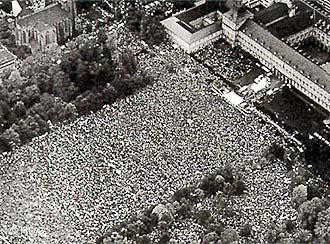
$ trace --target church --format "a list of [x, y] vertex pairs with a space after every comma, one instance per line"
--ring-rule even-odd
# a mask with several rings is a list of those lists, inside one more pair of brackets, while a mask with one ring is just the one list
[[75, 1], [73, 0], [16, 0], [12, 2], [12, 13], [15, 17], [15, 33], [14, 31], [17, 46], [25, 45], [31, 48], [32, 53], [40, 52], [50, 50], [57, 47], [58, 45], [62, 45], [67, 40], [73, 36], [75, 29], [75, 19], [77, 15]]

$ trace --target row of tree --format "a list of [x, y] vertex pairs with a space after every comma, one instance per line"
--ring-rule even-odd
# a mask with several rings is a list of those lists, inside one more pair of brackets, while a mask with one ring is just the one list
[[138, 36], [148, 44], [151, 45], [158, 45], [162, 43], [162, 42], [166, 40], [166, 33], [163, 27], [160, 22], [165, 18], [165, 12], [158, 12], [152, 15], [147, 15], [143, 9], [139, 8], [131, 7], [128, 11], [127, 18], [126, 16], [127, 21], [126, 22], [128, 27], [130, 31]]
[[[217, 243], [218, 240], [222, 243], [232, 243], [239, 240], [239, 235], [246, 237], [250, 235], [252, 230], [251, 226], [247, 225], [242, 226], [240, 233], [230, 228], [225, 228], [223, 224], [216, 222], [209, 210], [197, 208], [197, 204], [216, 194], [225, 194], [229, 196], [234, 195], [240, 195], [244, 193], [245, 185], [238, 175], [233, 171], [232, 165], [226, 165], [215, 172], [202, 178], [198, 184], [176, 191], [169, 201], [157, 205], [153, 205], [146, 209], [140, 217], [133, 216], [127, 221], [111, 228], [113, 229], [97, 240], [97, 244], [125, 243], [129, 240], [133, 240], [137, 243], [168, 243], [172, 237], [169, 232], [171, 226], [185, 219], [190, 219], [195, 223], [203, 226], [206, 230], [204, 234], [202, 243]], [[151, 240], [148, 235], [154, 232], [160, 234], [155, 240]]]
[[109, 39], [103, 30], [96, 36], [81, 36], [68, 44], [64, 52], [59, 50], [49, 54], [39, 54], [24, 60], [20, 71], [4, 72], [0, 78], [0, 151], [7, 151], [28, 142], [34, 137], [42, 134], [49, 130], [50, 124], [73, 119], [80, 115], [101, 109], [103, 105], [113, 103], [116, 99], [131, 95], [137, 90], [151, 84], [152, 79], [142, 71], [138, 73], [138, 66], [134, 56], [129, 52], [117, 54], [115, 46], [115, 39]]

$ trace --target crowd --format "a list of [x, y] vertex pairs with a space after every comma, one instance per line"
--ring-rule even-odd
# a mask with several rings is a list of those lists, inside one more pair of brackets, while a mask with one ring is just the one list
[[196, 59], [201, 61], [210, 67], [218, 74], [222, 76], [229, 81], [233, 81], [240, 78], [249, 71], [252, 67], [252, 60], [248, 58], [244, 57], [243, 53], [236, 48], [232, 48], [222, 40], [221, 40], [200, 50], [193, 55]]
[[[222, 217], [218, 211], [214, 211], [215, 218], [235, 228], [245, 219], [249, 220], [256, 232], [254, 243], [262, 243], [264, 234], [271, 222], [286, 218], [291, 215], [290, 199], [286, 194], [287, 184], [284, 179], [284, 169], [279, 165], [271, 165], [264, 168], [258, 167], [263, 151], [274, 141], [280, 140], [275, 135], [273, 126], [259, 124], [256, 115], [244, 116], [220, 98], [209, 93], [207, 80], [213, 78], [206, 68], [199, 64], [190, 56], [165, 44], [158, 51], [141, 45], [123, 28], [118, 28], [118, 48], [133, 48], [138, 56], [139, 66], [157, 79], [154, 85], [130, 97], [118, 101], [99, 112], [78, 119], [72, 124], [55, 126], [52, 132], [34, 140], [31, 144], [22, 147], [0, 158], [3, 165], [8, 165], [9, 169], [0, 179], [1, 188], [2, 202], [1, 213], [15, 213], [2, 215], [2, 227], [4, 231], [0, 236], [8, 242], [41, 243], [63, 242], [68, 243], [94, 243], [96, 237], [105, 233], [111, 226], [124, 220], [143, 209], [170, 197], [177, 190], [185, 186], [195, 183], [204, 175], [227, 163], [233, 163], [235, 167], [244, 170], [249, 196], [240, 201], [233, 199], [234, 210], [241, 216], [238, 221], [233, 217]], [[200, 232], [200, 226], [188, 224], [179, 225], [172, 233], [172, 238], [180, 238], [187, 243], [196, 242]], [[168, 73], [169, 65], [175, 69]], [[185, 235], [188, 227], [190, 235]]]

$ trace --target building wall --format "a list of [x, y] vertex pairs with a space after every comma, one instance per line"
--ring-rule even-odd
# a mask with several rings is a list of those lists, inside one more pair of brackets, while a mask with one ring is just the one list
[[327, 51], [330, 51], [330, 36], [326, 33], [320, 29], [315, 27], [310, 27], [293, 35], [287, 38], [286, 41], [291, 44], [296, 44], [302, 41], [308, 39], [306, 38], [312, 37], [319, 41]]
[[170, 36], [171, 40], [177, 44], [188, 53], [191, 53], [196, 51], [202, 48], [219, 39], [223, 36], [222, 30], [214, 32], [213, 33], [202, 38], [197, 39], [196, 41], [189, 44], [179, 37], [179, 36], [167, 29], [166, 30], [167, 34]]
[[291, 85], [311, 99], [320, 105], [328, 111], [330, 111], [330, 94], [319, 86], [318, 84], [312, 81], [301, 72], [298, 71], [293, 67], [285, 60], [282, 60], [279, 58], [269, 50], [260, 44], [255, 40], [251, 38], [243, 32], [239, 32], [237, 44], [244, 50], [246, 51], [256, 58], [264, 65], [271, 70], [277, 75], [285, 82]]
[[25, 45], [30, 46], [30, 40], [34, 40], [38, 42], [40, 47], [39, 51], [45, 51], [54, 48], [60, 44], [64, 43], [68, 38], [72, 36], [73, 29], [71, 20], [67, 18], [60, 21], [54, 26], [50, 26], [49, 29], [41, 32], [33, 27], [25, 27], [17, 26], [15, 33], [16, 43], [18, 46]]

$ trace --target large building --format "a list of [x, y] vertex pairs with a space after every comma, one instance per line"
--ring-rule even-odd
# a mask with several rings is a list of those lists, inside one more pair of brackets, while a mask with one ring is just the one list
[[30, 0], [28, 1], [25, 0], [21, 1], [12, 1], [12, 12], [16, 17], [16, 28], [15, 30], [16, 44], [29, 46], [33, 52], [46, 51], [64, 43], [69, 38], [73, 36], [75, 27], [75, 23], [76, 9], [74, 0]]
[[[196, 30], [192, 29], [195, 19], [199, 21], [209, 17], [210, 13], [204, 16], [196, 15], [193, 12], [196, 7], [188, 10], [190, 16], [197, 16], [197, 19], [192, 17], [186, 21], [181, 18], [182, 13], [165, 20], [162, 22], [173, 41], [182, 47], [188, 53], [195, 51], [207, 44], [220, 38], [224, 38], [233, 46], [239, 46], [259, 60], [264, 65], [284, 81], [289, 84], [329, 112], [330, 112], [330, 74], [324, 69], [312, 60], [296, 51], [293, 46], [299, 42], [308, 38], [312, 37], [322, 44], [325, 49], [330, 50], [330, 30], [327, 29], [327, 20], [320, 16], [316, 16], [314, 11], [307, 9], [305, 5], [298, 5], [293, 6], [282, 1], [274, 4], [254, 14], [246, 8], [242, 8], [238, 0], [232, 0], [230, 9], [226, 11], [218, 10], [215, 13], [214, 22], [208, 22], [201, 28]], [[301, 6], [297, 14], [289, 12], [296, 9]], [[212, 29], [215, 24], [217, 29]]]

